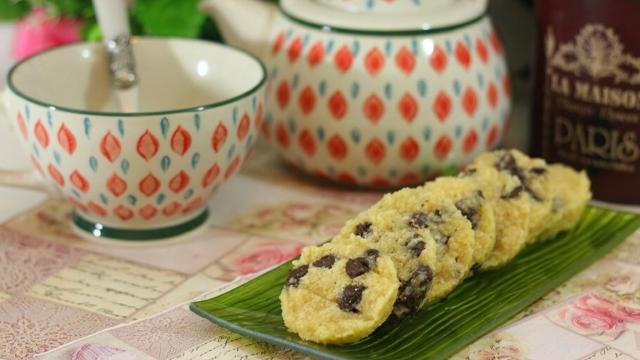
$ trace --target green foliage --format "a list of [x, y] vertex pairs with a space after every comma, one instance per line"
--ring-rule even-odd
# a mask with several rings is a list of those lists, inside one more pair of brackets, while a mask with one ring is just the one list
[[137, 0], [134, 7], [130, 10], [135, 24], [134, 29], [139, 23], [141, 33], [147, 35], [170, 36], [195, 37], [199, 34], [206, 16], [200, 12], [197, 6], [200, 0], [182, 0], [178, 1], [168, 0]]
[[25, 0], [0, 0], [0, 21], [4, 21], [15, 20], [20, 18], [26, 14], [30, 8], [30, 4]]

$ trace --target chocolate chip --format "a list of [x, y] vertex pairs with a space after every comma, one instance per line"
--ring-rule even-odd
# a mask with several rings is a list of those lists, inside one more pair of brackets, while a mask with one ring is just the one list
[[477, 207], [480, 205], [472, 198], [465, 198], [460, 200], [455, 203], [456, 208], [462, 213], [462, 215], [470, 221], [473, 230], [476, 230], [480, 219]]
[[342, 293], [338, 299], [337, 298], [337, 303], [340, 309], [346, 312], [359, 313], [358, 306], [362, 299], [362, 295], [366, 287], [360, 284], [355, 284], [353, 285], [348, 285], [344, 288]]
[[430, 288], [433, 277], [432, 269], [428, 266], [424, 265], [420, 265], [411, 275], [409, 279], [403, 281], [399, 288], [397, 298], [394, 307], [394, 314], [400, 318], [415, 312], [419, 309], [422, 302], [426, 296], [428, 289]]
[[302, 265], [289, 271], [285, 286], [290, 286], [297, 287], [299, 284], [301, 279], [307, 274], [309, 266], [307, 265]]
[[468, 177], [474, 175], [477, 171], [477, 169], [473, 168], [468, 168], [459, 173], [459, 177]]
[[349, 259], [345, 266], [345, 270], [350, 278], [354, 278], [363, 274], [367, 273], [370, 269], [368, 265], [369, 263], [365, 257], [357, 257], [359, 258]]
[[361, 237], [365, 238], [372, 233], [372, 224], [369, 222], [365, 222], [357, 225], [356, 226], [354, 234]]
[[512, 172], [516, 169], [518, 168], [516, 160], [510, 152], [505, 151], [498, 157], [494, 165], [496, 169], [504, 171]]
[[442, 232], [436, 229], [430, 228], [430, 232], [434, 240], [438, 243], [442, 245], [448, 245], [448, 242], [450, 238], [450, 236], [445, 234]]
[[418, 234], [415, 234], [411, 236], [411, 237], [406, 243], [406, 245], [409, 250], [415, 257], [419, 257], [423, 250], [425, 249], [426, 245], [425, 241], [424, 241], [423, 237]]
[[543, 167], [532, 167], [534, 168], [530, 168], [529, 171], [530, 172], [536, 175], [542, 175], [546, 173], [547, 171], [547, 169]]
[[366, 252], [367, 257], [369, 262], [370, 262], [372, 268], [374, 266], [377, 259], [379, 255], [379, 251], [375, 249], [368, 249]]
[[319, 267], [331, 269], [335, 262], [335, 256], [330, 254], [324, 256], [312, 263], [313, 267]]
[[364, 274], [368, 272], [375, 267], [379, 253], [379, 251], [374, 249], [370, 249], [366, 251], [366, 256], [354, 258], [348, 260], [345, 266], [345, 270], [349, 277], [354, 278]]
[[501, 195], [501, 198], [506, 200], [511, 199], [517, 198], [521, 193], [525, 191], [525, 190], [524, 186], [520, 185], [519, 185], [515, 187], [515, 188], [508, 192]]
[[485, 197], [482, 191], [480, 190], [479, 190], [475, 192], [476, 196], [477, 196], [482, 199], [485, 199]]
[[428, 215], [426, 213], [422, 212], [417, 212], [413, 214], [412, 214], [408, 222], [408, 226], [415, 229], [421, 228], [425, 228], [427, 224], [428, 219]]

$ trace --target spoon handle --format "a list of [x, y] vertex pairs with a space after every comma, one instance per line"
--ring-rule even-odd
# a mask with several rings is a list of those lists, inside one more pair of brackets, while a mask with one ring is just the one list
[[106, 42], [114, 39], [121, 35], [130, 36], [130, 29], [127, 12], [127, 5], [125, 0], [93, 0], [94, 7], [99, 25]]
[[130, 30], [127, 12], [127, 5], [125, 0], [93, 0], [97, 18], [100, 26], [110, 59], [110, 65], [114, 83], [115, 89], [129, 89], [137, 83], [137, 79], [133, 54], [130, 41]]

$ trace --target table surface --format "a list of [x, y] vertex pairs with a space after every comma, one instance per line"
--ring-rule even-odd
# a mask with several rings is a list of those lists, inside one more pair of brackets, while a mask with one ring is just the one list
[[[190, 301], [220, 293], [259, 272], [296, 256], [303, 246], [328, 238], [338, 230], [344, 221], [373, 203], [380, 197], [379, 193], [347, 190], [314, 180], [285, 167], [263, 143], [239, 173], [210, 202], [212, 217], [209, 225], [186, 242], [158, 247], [124, 247], [85, 241], [77, 237], [69, 227], [69, 205], [38, 192], [0, 186], [0, 359], [71, 359], [76, 352], [93, 359], [92, 354], [117, 355], [119, 359], [298, 359], [304, 356], [289, 350], [256, 342], [224, 330], [192, 314], [187, 307]], [[459, 353], [455, 359], [640, 359], [640, 235], [639, 231], [610, 254], [539, 301], [507, 324]], [[0, 121], [0, 169], [24, 169], [29, 162], [19, 149], [17, 138], [4, 121]], [[524, 125], [512, 128], [511, 143], [522, 143]], [[527, 112], [516, 107], [516, 115]]]

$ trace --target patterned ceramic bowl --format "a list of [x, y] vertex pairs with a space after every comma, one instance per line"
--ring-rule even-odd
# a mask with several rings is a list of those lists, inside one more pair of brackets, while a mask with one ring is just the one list
[[[242, 164], [255, 140], [262, 121], [265, 71], [260, 61], [241, 51], [208, 42], [191, 40], [140, 38], [132, 41], [140, 81], [139, 94], [139, 113], [118, 113], [111, 91], [107, 60], [103, 45], [95, 43], [79, 43], [45, 52], [18, 63], [8, 74], [8, 89], [3, 97], [4, 108], [37, 172], [50, 185], [74, 205], [73, 222], [80, 231], [91, 236], [132, 240], [146, 240], [173, 237], [191, 230], [204, 223], [208, 217], [207, 200]], [[23, 185], [25, 180], [3, 171], [2, 179], [5, 183], [12, 177]]]

